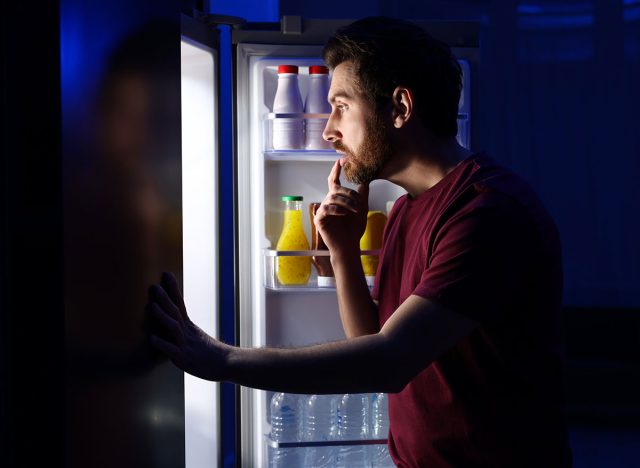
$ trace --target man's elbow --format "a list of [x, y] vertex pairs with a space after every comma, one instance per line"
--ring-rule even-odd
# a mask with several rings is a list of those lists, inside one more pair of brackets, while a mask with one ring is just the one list
[[413, 369], [400, 365], [396, 362], [394, 363], [388, 363], [385, 367], [385, 372], [379, 373], [384, 376], [384, 381], [382, 384], [384, 388], [383, 393], [399, 393], [414, 379], [417, 374]]

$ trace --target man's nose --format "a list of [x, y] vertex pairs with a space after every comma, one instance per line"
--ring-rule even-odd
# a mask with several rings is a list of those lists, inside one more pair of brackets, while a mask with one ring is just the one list
[[325, 140], [330, 142], [334, 142], [342, 138], [341, 134], [338, 130], [335, 123], [334, 113], [332, 112], [328, 120], [322, 135]]

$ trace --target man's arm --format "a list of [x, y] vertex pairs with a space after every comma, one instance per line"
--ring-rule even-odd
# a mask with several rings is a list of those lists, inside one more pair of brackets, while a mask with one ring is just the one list
[[377, 306], [371, 298], [365, 279], [360, 257], [360, 240], [365, 230], [367, 221], [369, 184], [362, 184], [357, 191], [342, 186], [340, 182], [341, 161], [336, 161], [328, 178], [328, 193], [315, 215], [315, 224], [331, 254], [331, 262], [336, 280], [336, 286], [340, 315], [345, 335], [350, 338], [376, 333], [380, 329], [378, 319]]
[[153, 345], [168, 355], [176, 365], [192, 375], [209, 380], [225, 380], [255, 388], [296, 393], [327, 393], [398, 392], [418, 373], [472, 331], [478, 325], [474, 321], [419, 296], [410, 296], [377, 333], [336, 342], [295, 349], [255, 348], [238, 348], [223, 344], [205, 334], [189, 320], [174, 277], [166, 274], [161, 286], [152, 287], [150, 307], [153, 317], [163, 328], [163, 337], [154, 334], [151, 338]]

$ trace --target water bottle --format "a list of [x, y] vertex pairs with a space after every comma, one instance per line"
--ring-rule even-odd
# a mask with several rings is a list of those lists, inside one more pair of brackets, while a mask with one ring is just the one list
[[[377, 393], [372, 395], [371, 414], [371, 435], [372, 439], [387, 439], [389, 430], [388, 404], [387, 395], [384, 393]], [[395, 466], [390, 456], [387, 444], [383, 445], [373, 445], [370, 447], [371, 457], [371, 466], [375, 468], [387, 468]]]
[[[303, 411], [302, 398], [298, 395], [283, 393], [275, 393], [271, 401], [271, 439], [276, 442], [301, 442], [302, 438], [301, 415]], [[304, 448], [271, 448], [270, 453], [269, 468], [297, 468], [303, 465], [304, 457]]]
[[[294, 65], [280, 65], [278, 68], [278, 82], [273, 107], [273, 113], [303, 113], [303, 105], [298, 83], [298, 67]], [[299, 149], [303, 147], [303, 122], [302, 118], [277, 118], [273, 120], [272, 133], [272, 145], [274, 150], [280, 150]]]
[[[328, 75], [329, 71], [327, 67], [318, 65], [309, 66], [309, 89], [305, 103], [305, 113], [326, 114], [331, 113], [331, 108], [327, 100], [329, 88], [329, 79]], [[305, 148], [309, 150], [320, 149], [331, 149], [331, 143], [323, 139], [322, 135], [328, 119], [311, 119], [307, 118], [305, 122], [306, 127], [305, 136]]]
[[[337, 435], [337, 409], [338, 397], [335, 395], [310, 395], [307, 400], [305, 411], [304, 440], [310, 442], [330, 441], [336, 439]], [[327, 468], [335, 466], [337, 449], [334, 447], [309, 447], [306, 451], [305, 459], [304, 468]]]
[[[364, 440], [369, 439], [369, 394], [346, 394], [341, 397], [338, 407], [338, 438], [341, 440]], [[340, 468], [361, 468], [370, 466], [370, 454], [367, 445], [348, 445], [346, 446], [340, 446], [337, 453], [336, 466]]]

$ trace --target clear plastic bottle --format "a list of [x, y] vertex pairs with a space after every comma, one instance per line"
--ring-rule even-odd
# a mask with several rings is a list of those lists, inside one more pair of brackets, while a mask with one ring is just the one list
[[[338, 396], [334, 395], [310, 395], [306, 402], [304, 432], [304, 440], [310, 442], [332, 441], [336, 439], [337, 435], [337, 412]], [[327, 468], [335, 466], [337, 447], [310, 447], [306, 449], [304, 468]]]
[[[303, 401], [301, 396], [293, 394], [283, 393], [275, 393], [272, 398], [270, 407], [271, 413], [271, 439], [276, 442], [301, 442], [303, 438], [302, 429], [302, 423]], [[305, 452], [303, 448], [270, 448], [269, 468], [297, 468], [303, 465]]]
[[[372, 395], [371, 408], [371, 439], [387, 439], [389, 430], [388, 404], [387, 395], [384, 393], [376, 393]], [[395, 466], [390, 456], [387, 445], [373, 445], [370, 447], [371, 459], [371, 466], [375, 468], [387, 468]]]
[[[327, 114], [331, 112], [331, 108], [327, 100], [329, 88], [329, 71], [327, 67], [319, 65], [314, 65], [309, 67], [309, 88], [305, 104], [305, 113], [312, 114]], [[307, 118], [305, 121], [305, 148], [309, 150], [320, 149], [331, 149], [331, 144], [322, 137], [323, 132], [328, 119], [311, 119]]]
[[[299, 114], [303, 113], [303, 105], [298, 82], [298, 67], [294, 65], [280, 65], [278, 68], [278, 83], [273, 106], [273, 112], [277, 114], [282, 114], [295, 113]], [[272, 147], [276, 150], [302, 149], [303, 145], [303, 119], [301, 118], [277, 118], [272, 121]]]
[[[341, 397], [338, 407], [338, 438], [341, 440], [364, 440], [369, 439], [369, 408], [370, 394], [346, 394]], [[370, 452], [367, 445], [350, 445], [339, 447], [336, 462], [336, 467], [343, 468], [358, 468], [370, 466]]]

